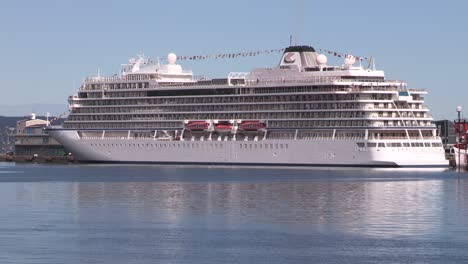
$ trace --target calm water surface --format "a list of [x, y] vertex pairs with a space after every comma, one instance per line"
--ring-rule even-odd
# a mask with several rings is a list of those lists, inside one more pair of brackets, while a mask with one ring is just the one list
[[363, 169], [313, 169], [175, 166], [83, 165], [48, 165], [0, 163], [0, 263], [295, 263], [468, 263], [468, 174], [444, 170]]

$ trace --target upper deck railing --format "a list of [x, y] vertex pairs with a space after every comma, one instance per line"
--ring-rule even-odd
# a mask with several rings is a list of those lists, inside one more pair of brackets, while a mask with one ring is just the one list
[[284, 78], [280, 77], [276, 78], [271, 78], [257, 79], [247, 78], [242, 82], [221, 84], [217, 83], [202, 83], [204, 84], [197, 83], [195, 78], [193, 82], [176, 82], [169, 84], [165, 83], [161, 85], [155, 78], [148, 75], [129, 75], [125, 76], [93, 77], [86, 79], [84, 84], [81, 88], [81, 90], [97, 90], [99, 89], [89, 87], [85, 84], [106, 84], [114, 82], [141, 81], [151, 81], [148, 87], [142, 89], [172, 89], [180, 87], [186, 89], [194, 89], [208, 87], [212, 88], [214, 86], [221, 88], [234, 87], [241, 87], [245, 86], [254, 87], [266, 87], [274, 85], [283, 85], [285, 86], [303, 84], [339, 84], [350, 83], [351, 85], [368, 86], [381, 86], [389, 84], [405, 86], [405, 82], [400, 80], [384, 80], [360, 79], [344, 79], [339, 76], [324, 77], [320, 76], [315, 77], [293, 78]]
[[149, 80], [154, 79], [147, 75], [142, 74], [138, 75], [123, 75], [119, 76], [119, 75], [112, 76], [108, 76], [90, 77], [86, 78], [84, 82], [86, 84], [102, 83], [113, 82], [132, 81]]

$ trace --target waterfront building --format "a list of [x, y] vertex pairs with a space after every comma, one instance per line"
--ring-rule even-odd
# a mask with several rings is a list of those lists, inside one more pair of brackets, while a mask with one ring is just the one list
[[63, 145], [49, 135], [44, 129], [45, 127], [50, 125], [49, 121], [36, 118], [34, 112], [28, 119], [17, 121], [14, 137], [15, 137], [15, 155], [20, 156], [31, 156], [35, 155], [42, 156], [64, 156], [66, 152], [65, 151]]

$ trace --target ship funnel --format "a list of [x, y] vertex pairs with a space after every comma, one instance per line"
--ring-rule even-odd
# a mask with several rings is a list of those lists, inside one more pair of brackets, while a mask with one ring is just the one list
[[299, 71], [304, 71], [308, 68], [316, 68], [320, 65], [317, 64], [317, 58], [318, 54], [313, 47], [307, 46], [291, 46], [286, 48], [279, 64], [280, 68], [296, 69]]

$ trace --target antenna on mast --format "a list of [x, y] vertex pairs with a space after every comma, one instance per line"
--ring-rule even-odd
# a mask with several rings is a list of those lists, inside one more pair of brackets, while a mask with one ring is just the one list
[[373, 71], [377, 70], [375, 68], [375, 64], [374, 57], [372, 56], [370, 56], [368, 60], [368, 64], [367, 69], [372, 69]]
[[304, 0], [297, 0], [296, 4], [297, 9], [296, 12], [296, 22], [294, 38], [294, 44], [296, 45], [300, 45], [301, 37], [303, 31], [304, 21], [305, 4]]

